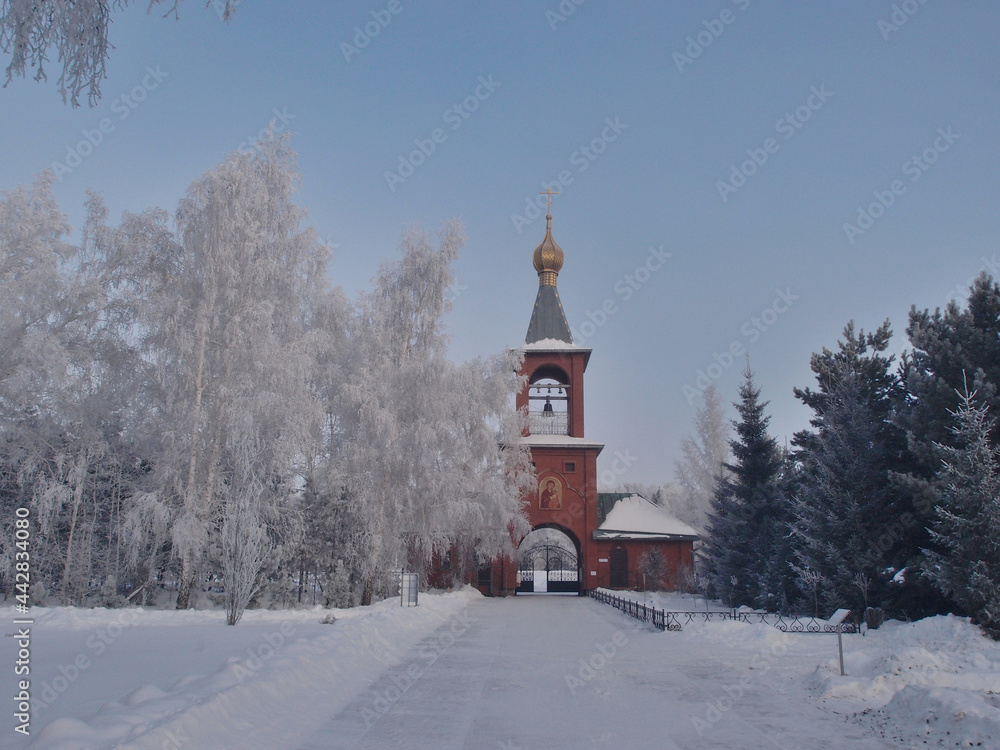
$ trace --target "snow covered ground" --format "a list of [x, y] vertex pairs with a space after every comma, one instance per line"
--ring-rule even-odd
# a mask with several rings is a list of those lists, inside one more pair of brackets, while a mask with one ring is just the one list
[[1000, 748], [1000, 644], [986, 638], [963, 617], [930, 617], [912, 624], [890, 621], [877, 631], [869, 631], [857, 646], [858, 637], [853, 637], [846, 658], [847, 677], [840, 677], [838, 667], [827, 661], [811, 677], [811, 685], [825, 697], [848, 699], [866, 706], [859, 712], [867, 723], [880, 733], [897, 741], [904, 747], [973, 747]]
[[[889, 621], [878, 630], [868, 630], [864, 636], [845, 635], [845, 677], [840, 676], [839, 660], [817, 654], [817, 667], [804, 683], [825, 705], [828, 701], [838, 711], [851, 710], [852, 719], [868, 727], [872, 734], [891, 740], [897, 747], [973, 747], [1000, 748], [1000, 644], [987, 638], [965, 618], [940, 616], [909, 623]], [[776, 635], [770, 626], [733, 623], [687, 625], [685, 632], [697, 633], [699, 639], [732, 638], [767, 649], [767, 644], [806, 645], [815, 637], [828, 653], [832, 636], [817, 634]], [[691, 595], [668, 592], [657, 593], [611, 592], [658, 608], [673, 611], [727, 610], [718, 604]]]
[[[330, 748], [468, 748], [472, 750], [643, 746], [659, 748], [858, 748], [1000, 746], [1000, 648], [959, 617], [939, 617], [912, 624], [889, 623], [878, 631], [844, 637], [848, 677], [839, 677], [835, 636], [784, 634], [768, 626], [722, 623], [689, 625], [681, 633], [661, 633], [593, 600], [569, 596], [526, 596], [488, 600], [470, 591], [421, 596], [420, 607], [404, 609], [395, 601], [338, 613], [336, 624], [320, 624], [324, 611], [249, 612], [237, 628], [226, 628], [222, 612], [36, 609], [32, 637], [32, 691], [36, 700], [31, 741], [14, 734], [9, 717], [0, 740], [3, 748], [142, 748], [318, 750]], [[0, 664], [14, 664], [13, 637], [0, 641]], [[13, 693], [12, 668], [4, 667], [5, 694]], [[659, 602], [683, 605], [686, 600], [663, 595]], [[9, 623], [14, 615], [8, 607], [0, 615]]]
[[[248, 611], [237, 628], [227, 627], [223, 611], [84, 610], [71, 608], [33, 609], [32, 635], [32, 744], [4, 726], [0, 747], [63, 750], [98, 747], [159, 748], [284, 748], [309, 735], [314, 726], [363, 690], [428, 635], [459, 616], [477, 592], [469, 591], [447, 595], [421, 595], [419, 608], [400, 609], [398, 599], [352, 610]], [[13, 695], [14, 638], [0, 641], [0, 664], [4, 664], [4, 695]], [[6, 623], [15, 619], [10, 607], [0, 611]], [[328, 613], [338, 618], [334, 625], [319, 622]]]

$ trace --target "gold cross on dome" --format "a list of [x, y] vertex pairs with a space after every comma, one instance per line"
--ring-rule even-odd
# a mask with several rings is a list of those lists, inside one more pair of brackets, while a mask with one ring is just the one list
[[555, 191], [550, 187], [543, 191], [538, 194], [547, 194], [547, 211], [550, 215], [551, 211], [551, 199], [553, 195], [558, 195], [559, 193]]

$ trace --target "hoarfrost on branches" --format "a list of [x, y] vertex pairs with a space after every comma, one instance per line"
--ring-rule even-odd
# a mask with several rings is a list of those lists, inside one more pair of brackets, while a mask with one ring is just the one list
[[[110, 49], [109, 32], [112, 10], [126, 7], [131, 0], [42, 0], [3, 0], [0, 10], [0, 51], [12, 56], [6, 70], [6, 86], [16, 77], [25, 77], [30, 69], [36, 81], [47, 81], [45, 67], [53, 53], [62, 68], [56, 84], [63, 101], [79, 107], [79, 96], [85, 92], [90, 106], [95, 106], [101, 98], [101, 84], [107, 76], [106, 68]], [[224, 20], [229, 20], [241, 0], [226, 0], [221, 15]], [[162, 2], [170, 2], [171, 7], [167, 14], [177, 16], [179, 0], [149, 0], [149, 10]], [[208, 0], [205, 6], [211, 6], [214, 0]]]

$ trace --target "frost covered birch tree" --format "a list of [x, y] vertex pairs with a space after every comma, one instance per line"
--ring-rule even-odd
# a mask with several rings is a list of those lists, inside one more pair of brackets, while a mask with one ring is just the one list
[[180, 254], [174, 275], [166, 281], [157, 303], [149, 309], [147, 346], [153, 390], [159, 394], [162, 437], [156, 458], [156, 472], [148, 495], [136, 505], [140, 512], [170, 518], [170, 542], [181, 567], [177, 608], [187, 608], [206, 553], [231, 505], [244, 502], [234, 478], [242, 440], [255, 441], [257, 458], [241, 483], [261, 483], [263, 516], [294, 513], [288, 502], [298, 487], [302, 460], [311, 431], [315, 404], [309, 387], [312, 359], [308, 330], [311, 307], [325, 280], [326, 249], [311, 230], [299, 229], [305, 213], [291, 202], [297, 179], [294, 156], [285, 137], [262, 140], [253, 153], [234, 153], [191, 186], [177, 213]]
[[[266, 591], [287, 604], [311, 573], [338, 601], [351, 601], [358, 586], [369, 602], [393, 567], [425, 565], [433, 556], [456, 550], [461, 564], [473, 565], [512, 551], [512, 540], [527, 532], [521, 499], [532, 484], [532, 470], [513, 398], [520, 386], [518, 350], [457, 365], [447, 358], [443, 317], [462, 230], [449, 224], [437, 245], [419, 232], [405, 236], [401, 260], [382, 266], [371, 291], [352, 304], [325, 277], [326, 247], [301, 225], [305, 213], [291, 202], [298, 178], [287, 138], [270, 137], [251, 153], [235, 153], [191, 185], [176, 214], [176, 230], [163, 210], [125, 215], [113, 226], [99, 197], [91, 196], [79, 246], [66, 241], [70, 231], [51, 193], [51, 176], [0, 197], [0, 501], [6, 509], [30, 504], [37, 526], [32, 547], [38, 599], [54, 593], [65, 603], [120, 603], [144, 591], [139, 601], [153, 601], [157, 585], [178, 579], [177, 607], [188, 607], [201, 580], [223, 585], [228, 622], [235, 624], [254, 597]], [[9, 556], [0, 540], [0, 576]]]
[[132, 469], [123, 435], [124, 403], [128, 402], [129, 388], [122, 364], [130, 355], [125, 335], [134, 314], [124, 261], [129, 248], [120, 242], [109, 242], [103, 226], [104, 208], [92, 195], [81, 244], [73, 246], [64, 239], [69, 230], [51, 192], [51, 175], [44, 174], [31, 186], [0, 195], [0, 458], [3, 507], [9, 510], [12, 502], [30, 508], [37, 526], [32, 555], [36, 597], [55, 589], [66, 604], [80, 600], [90, 580], [106, 576], [110, 544], [120, 517], [120, 501]]
[[344, 431], [343, 449], [333, 467], [334, 480], [346, 488], [349, 535], [349, 557], [364, 586], [362, 603], [370, 603], [378, 583], [392, 570], [408, 563], [412, 555], [420, 564], [460, 542], [483, 556], [510, 547], [510, 530], [526, 531], [519, 501], [531, 473], [526, 450], [519, 445], [520, 426], [510, 401], [518, 386], [514, 353], [457, 367], [447, 359], [442, 317], [448, 308], [447, 291], [453, 280], [451, 266], [463, 241], [460, 226], [451, 223], [443, 229], [437, 249], [426, 235], [413, 231], [403, 238], [401, 260], [381, 266], [372, 291], [361, 298], [351, 329], [353, 361], [338, 395]]
[[728, 442], [730, 431], [725, 416], [722, 400], [714, 384], [710, 384], [703, 393], [703, 404], [695, 414], [695, 433], [682, 441], [682, 459], [676, 463], [676, 475], [683, 491], [675, 510], [679, 518], [703, 532], [706, 528], [716, 487], [727, 474], [726, 463], [729, 458]]
[[221, 535], [222, 563], [227, 624], [236, 625], [241, 618], [249, 601], [259, 587], [258, 576], [270, 547], [262, 506], [267, 488], [266, 481], [255, 468], [262, 458], [263, 446], [260, 440], [242, 430], [235, 430], [227, 447], [231, 462], [229, 482], [231, 490], [223, 511]]
[[[106, 68], [110, 50], [109, 33], [112, 11], [126, 7], [131, 0], [2, 0], [0, 7], [0, 51], [12, 55], [6, 70], [6, 83], [31, 71], [36, 81], [47, 81], [45, 66], [53, 53], [62, 67], [57, 83], [58, 90], [65, 102], [77, 108], [80, 95], [85, 92], [90, 106], [95, 106], [101, 97], [101, 85], [107, 75]], [[220, 14], [227, 22], [241, 0], [210, 0], [205, 5], [221, 5]], [[157, 4], [170, 2], [171, 8], [167, 15], [177, 15], [179, 0], [149, 0], [149, 11]]]

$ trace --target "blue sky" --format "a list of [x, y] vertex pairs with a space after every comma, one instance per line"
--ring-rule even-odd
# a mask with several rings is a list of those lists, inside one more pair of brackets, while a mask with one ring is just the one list
[[[749, 352], [780, 440], [806, 425], [809, 414], [792, 396], [792, 387], [811, 385], [809, 354], [835, 342], [849, 319], [868, 330], [891, 318], [897, 352], [903, 349], [908, 308], [939, 307], [1000, 254], [1000, 142], [1000, 5], [984, 2], [906, 2], [768, 3], [752, 0], [689, 3], [565, 1], [280, 3], [245, 0], [229, 25], [198, 1], [181, 3], [179, 22], [148, 13], [143, 2], [114, 15], [112, 55], [102, 103], [74, 110], [63, 104], [53, 85], [18, 80], [0, 92], [0, 190], [29, 181], [106, 121], [100, 144], [62, 176], [55, 193], [75, 226], [81, 222], [86, 187], [102, 193], [113, 211], [174, 207], [190, 182], [282, 114], [294, 136], [304, 182], [299, 197], [321, 235], [337, 245], [329, 272], [349, 294], [365, 287], [380, 262], [396, 257], [399, 234], [411, 225], [434, 231], [452, 217], [463, 220], [469, 238], [457, 266], [452, 355], [458, 361], [522, 343], [538, 283], [529, 258], [544, 233], [544, 218], [517, 218], [545, 184], [569, 176], [553, 203], [553, 234], [567, 255], [558, 286], [570, 324], [594, 350], [587, 376], [587, 436], [608, 443], [600, 465], [607, 473], [617, 450], [635, 458], [617, 481], [666, 482], [695, 410], [688, 396], [703, 371], [729, 402], [735, 398], [743, 356], [730, 366], [726, 351]], [[422, 143], [428, 155], [401, 179], [388, 178]], [[366, 24], [380, 33], [349, 50]]]

